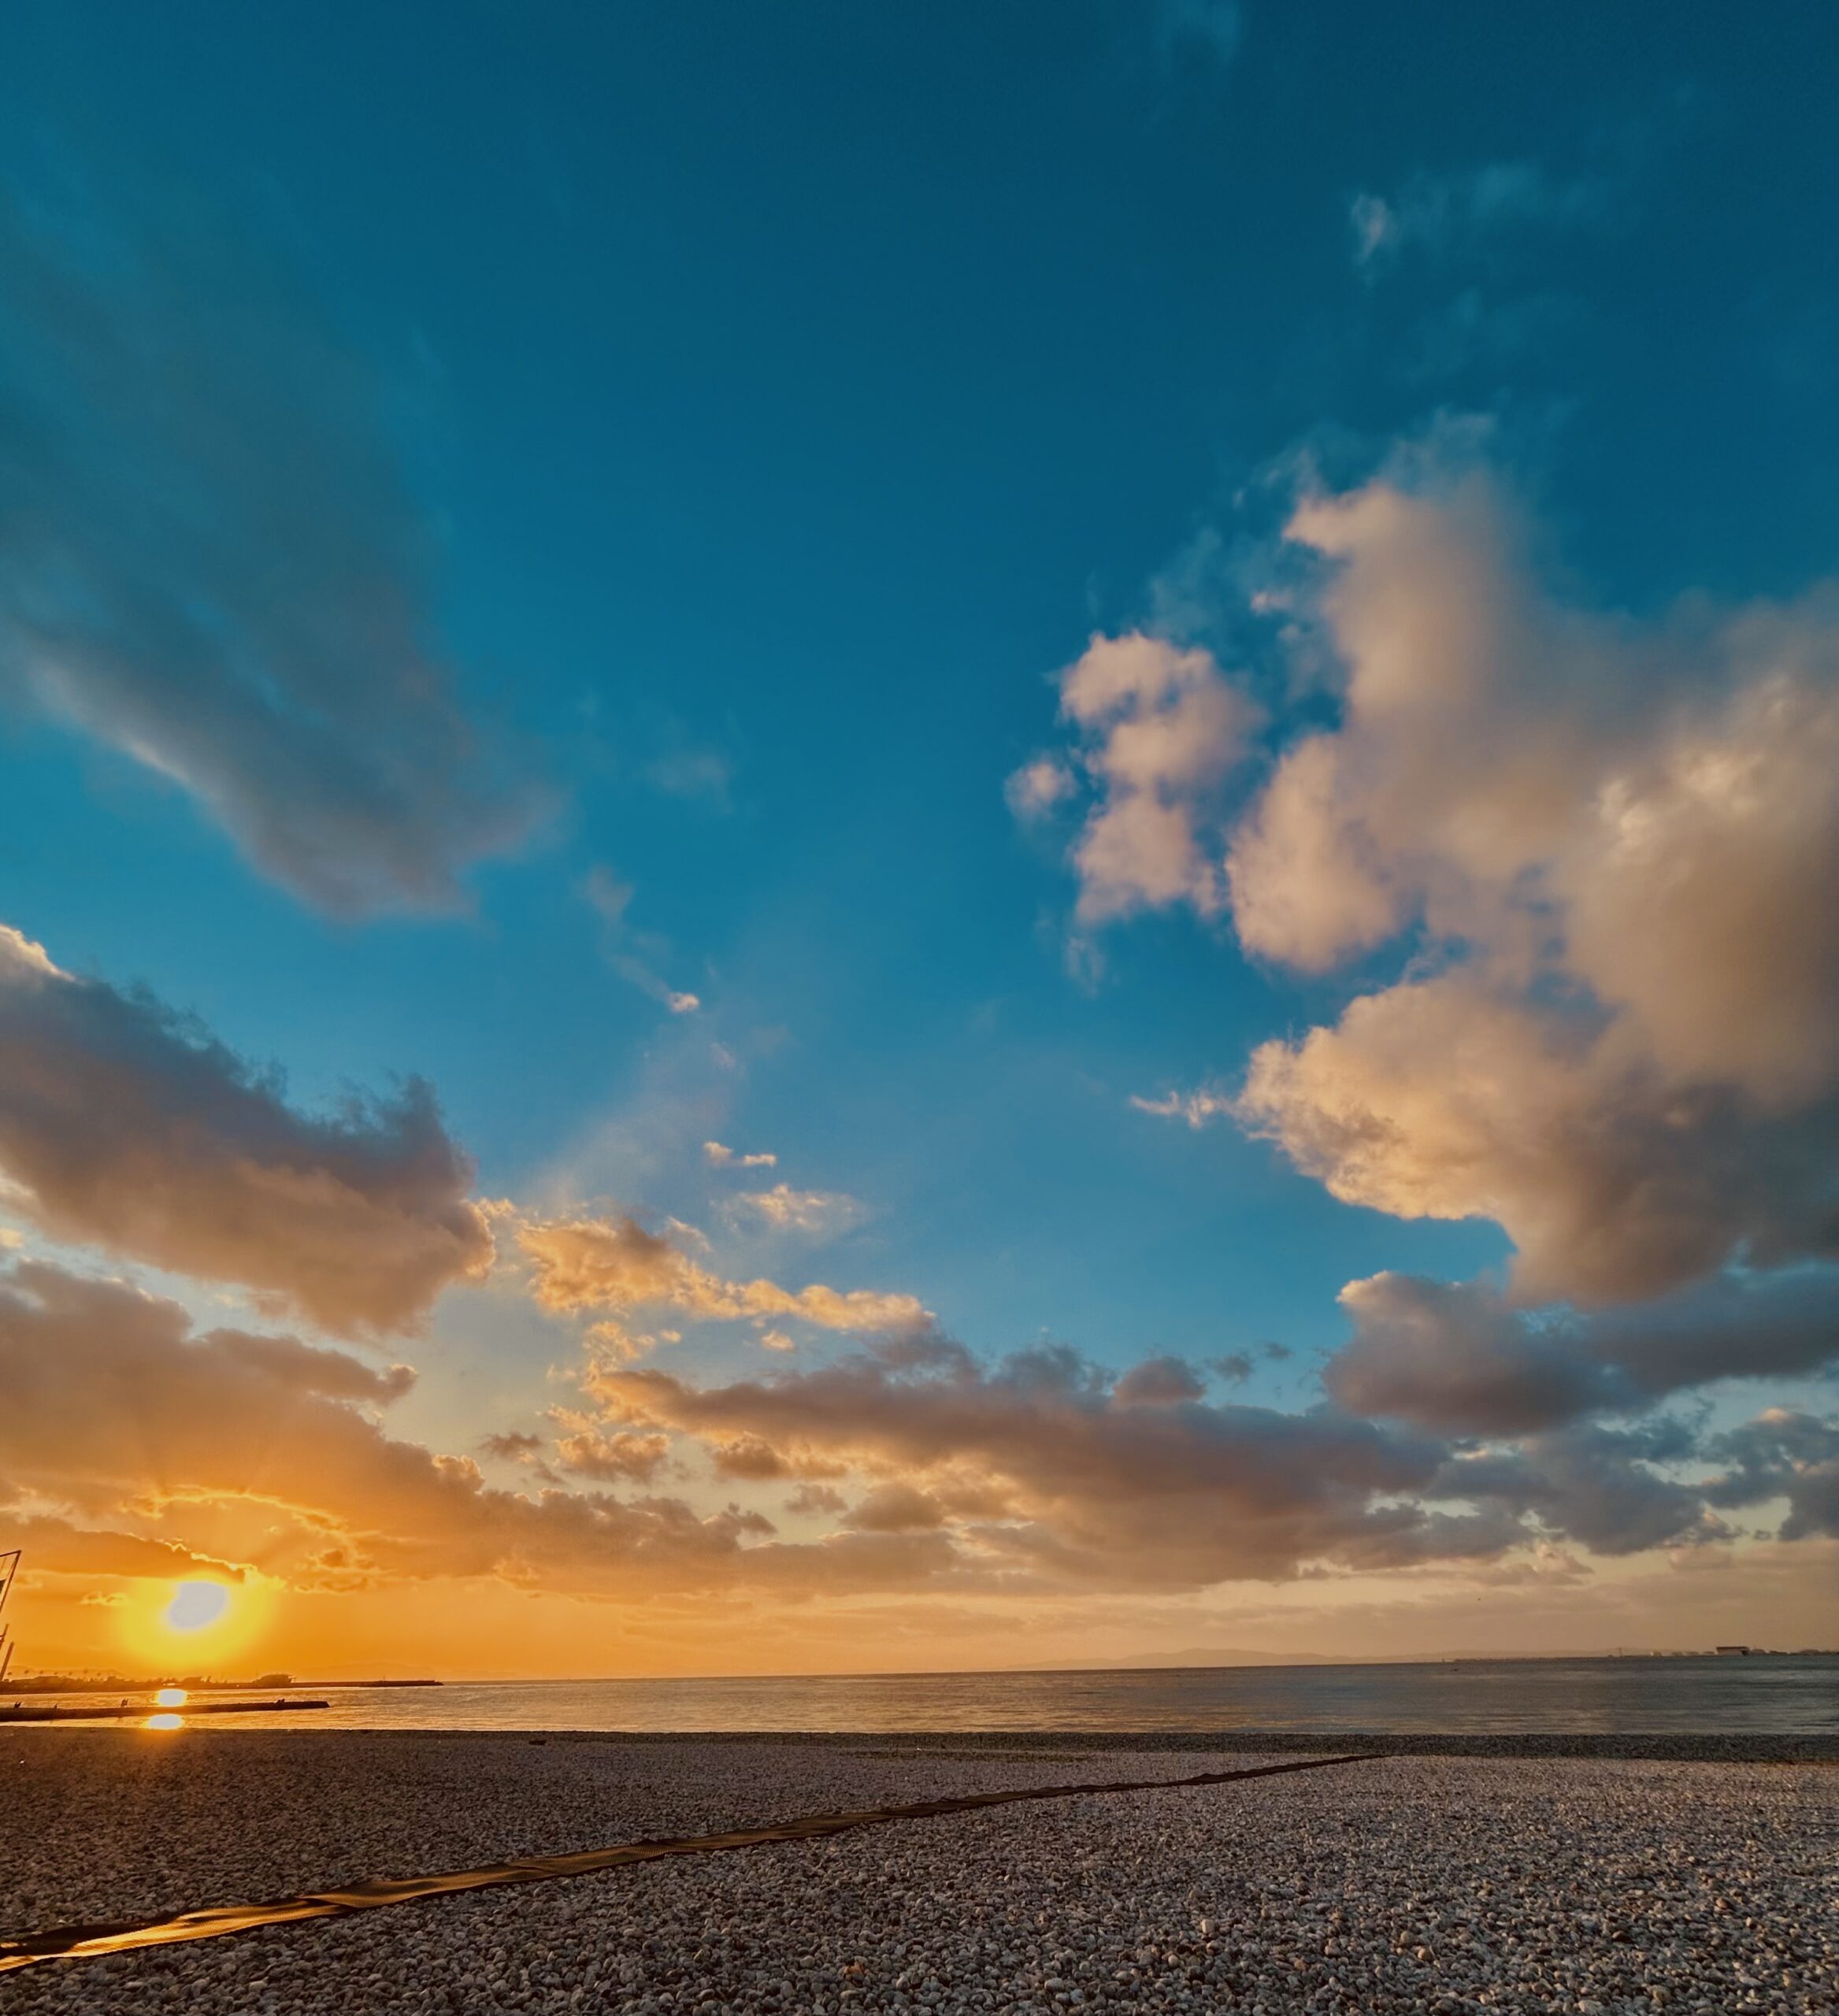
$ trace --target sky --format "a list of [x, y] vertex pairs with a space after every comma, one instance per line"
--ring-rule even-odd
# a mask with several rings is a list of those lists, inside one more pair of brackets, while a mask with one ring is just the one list
[[23, 0], [0, 29], [0, 1542], [26, 1551], [9, 1611], [21, 1668], [510, 1676], [960, 1669], [1207, 1653], [1372, 1657], [1831, 1642], [1839, 1590], [1839, 283], [1829, 11], [1100, 0], [1012, 5], [165, 6]]

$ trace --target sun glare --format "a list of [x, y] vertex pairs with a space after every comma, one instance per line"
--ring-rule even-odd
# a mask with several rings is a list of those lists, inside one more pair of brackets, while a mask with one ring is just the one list
[[189, 1699], [186, 1688], [177, 1687], [165, 1687], [157, 1691], [154, 1698], [157, 1706], [162, 1709], [173, 1709], [183, 1707]]
[[148, 1717], [143, 1725], [148, 1729], [158, 1731], [175, 1730], [184, 1727], [184, 1718], [175, 1713], [160, 1713]]
[[221, 1677], [250, 1655], [273, 1621], [274, 1587], [259, 1575], [247, 1569], [239, 1581], [200, 1576], [179, 1581], [150, 1577], [139, 1581], [114, 1611], [117, 1634], [136, 1669], [146, 1675], [149, 1688], [208, 1670]]
[[224, 1619], [229, 1606], [230, 1592], [223, 1584], [213, 1581], [198, 1580], [180, 1582], [164, 1614], [164, 1621], [176, 1631], [192, 1632], [206, 1629]]

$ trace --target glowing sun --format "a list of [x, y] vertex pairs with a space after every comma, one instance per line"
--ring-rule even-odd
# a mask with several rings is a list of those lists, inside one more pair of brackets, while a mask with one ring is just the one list
[[163, 1615], [165, 1624], [178, 1632], [192, 1632], [204, 1629], [222, 1621], [229, 1607], [230, 1592], [223, 1584], [210, 1581], [195, 1580], [180, 1582]]

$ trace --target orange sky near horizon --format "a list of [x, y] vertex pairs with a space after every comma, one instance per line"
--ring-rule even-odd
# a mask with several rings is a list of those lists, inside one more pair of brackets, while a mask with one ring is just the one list
[[631, 1606], [514, 1589], [499, 1581], [432, 1581], [338, 1594], [299, 1592], [255, 1581], [235, 1591], [223, 1625], [184, 1633], [158, 1625], [172, 1584], [120, 1582], [98, 1593], [66, 1577], [22, 1574], [8, 1612], [22, 1649], [14, 1671], [106, 1671], [145, 1678], [199, 1672], [236, 1678], [280, 1670], [304, 1678], [430, 1677], [449, 1681], [1003, 1670], [1203, 1652], [1392, 1659], [1461, 1652], [1503, 1656], [1701, 1649], [1734, 1640], [1787, 1650], [1830, 1644], [1839, 1590], [1839, 1546], [1793, 1549], [1763, 1544], [1738, 1559], [1622, 1567], [1584, 1588], [1541, 1577], [1481, 1591], [1447, 1576], [1381, 1599], [1359, 1577], [1263, 1589], [1238, 1603], [1111, 1596], [1016, 1606], [936, 1599], [792, 1606]]

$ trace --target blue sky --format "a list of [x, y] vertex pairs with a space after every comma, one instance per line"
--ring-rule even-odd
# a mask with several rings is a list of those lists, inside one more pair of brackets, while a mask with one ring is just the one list
[[[1293, 1143], [1132, 1106], [1240, 1081], [1257, 1045], [1335, 1025], [1348, 1002], [1455, 958], [1475, 933], [1418, 921], [1325, 964], [1249, 944], [1227, 900], [1133, 899], [1096, 922], [1073, 857], [1088, 799], [1018, 819], [1005, 783], [1042, 757], [1090, 784], [1059, 683], [1094, 639], [1142, 630], [1207, 662], [1256, 715], [1217, 811], [1224, 836], [1288, 743], [1342, 718], [1322, 569], [1286, 528], [1300, 500], [1388, 483], [1462, 514], [1479, 482], [1513, 526], [1502, 569], [1600, 631], [1632, 711], [1661, 691], [1680, 609], [1798, 602], [1830, 569], [1839, 493], [1836, 169], [1824, 88], [1839, 54], [1822, 9], [1538, 9], [1093, 0], [1051, 6], [146, 8], [27, 2], [0, 32], [0, 172], [29, 239], [107, 302], [118, 410], [58, 372], [68, 327], [21, 307], [0, 351], [38, 439], [68, 440], [69, 524], [106, 528], [114, 582], [146, 569], [209, 639], [241, 619], [306, 632], [347, 586], [353, 606], [308, 669], [353, 683], [326, 743], [219, 747], [243, 810], [146, 754], [124, 711], [140, 647], [129, 597], [101, 615], [40, 551], [19, 606], [62, 595], [130, 670], [80, 708], [11, 667], [0, 678], [5, 919], [71, 974], [151, 992], [254, 1065], [282, 1068], [295, 1111], [411, 1073], [428, 1080], [484, 1198], [554, 1217], [595, 1210], [699, 1228], [721, 1274], [912, 1295], [982, 1361], [1046, 1340], [1103, 1368], [1251, 1354], [1232, 1400], [1288, 1413], [1320, 1403], [1319, 1363], [1348, 1336], [1341, 1286], [1379, 1273], [1501, 1284], [1527, 1238], [1487, 1203], [1435, 1217], [1342, 1201]], [[391, 1419], [436, 1448], [539, 1429], [580, 1344], [554, 1310], [499, 1282], [450, 1289], [406, 1354], [422, 1375]], [[262, 830], [264, 799], [314, 794], [343, 735], [402, 764], [394, 810], [439, 889], [402, 891], [341, 826], [336, 872]], [[846, 1199], [820, 1243], [735, 1203], [768, 1177], [710, 1165], [704, 1141], [775, 1155], [771, 1180]], [[445, 695], [438, 721], [362, 697], [399, 601]], [[1699, 1421], [1730, 1432], [1766, 1399], [1830, 1406], [1806, 1351], [1793, 1380], [1691, 1387]], [[758, 1335], [717, 1321], [657, 1360], [707, 1384], [759, 1372]], [[25, 1213], [24, 1235], [132, 1272], [158, 1256]], [[165, 1266], [157, 1284], [218, 1320], [239, 1277]], [[1720, 1260], [1742, 1266], [1767, 1240], [1733, 1204]], [[160, 673], [168, 724], [191, 706], [180, 647]], [[475, 739], [463, 788], [441, 766], [454, 723]], [[813, 1332], [798, 1366], [853, 1347]]]

